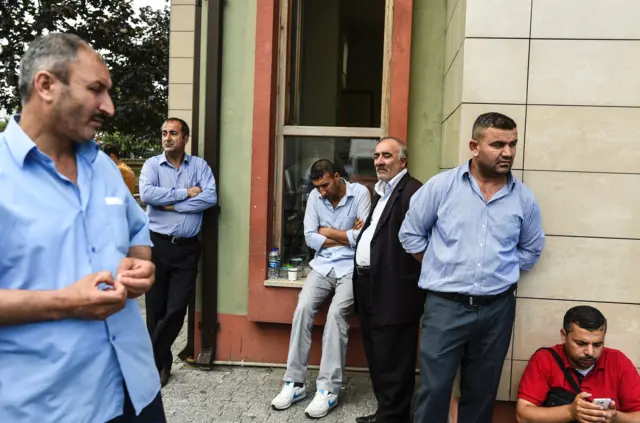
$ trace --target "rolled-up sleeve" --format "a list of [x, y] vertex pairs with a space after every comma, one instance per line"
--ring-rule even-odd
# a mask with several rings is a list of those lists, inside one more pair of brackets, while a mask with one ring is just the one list
[[[368, 190], [365, 186], [361, 186], [363, 189], [358, 190], [358, 194], [356, 199], [357, 203], [356, 205], [357, 209], [357, 218], [364, 222], [367, 220], [370, 212], [371, 204], [371, 196]], [[358, 237], [362, 229], [362, 228], [357, 230], [353, 229], [346, 230], [346, 235], [352, 248], [356, 247]]]
[[311, 192], [308, 199], [304, 219], [304, 230], [305, 240], [308, 247], [316, 251], [320, 250], [327, 239], [325, 236], [321, 235], [317, 232], [319, 227], [319, 219], [316, 208], [318, 201], [317, 196], [315, 192]]
[[417, 254], [425, 251], [428, 244], [428, 234], [435, 223], [437, 219], [437, 212], [439, 201], [436, 183], [436, 177], [432, 178], [417, 191], [410, 200], [410, 205], [398, 235], [403, 248], [410, 254]]
[[527, 271], [532, 269], [539, 259], [545, 244], [545, 235], [542, 228], [541, 215], [537, 202], [533, 198], [531, 204], [528, 208], [528, 213], [525, 213], [521, 228], [520, 236], [517, 248], [520, 268]]

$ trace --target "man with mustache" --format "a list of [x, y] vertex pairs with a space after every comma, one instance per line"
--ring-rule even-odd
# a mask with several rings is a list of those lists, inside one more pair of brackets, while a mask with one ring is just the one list
[[[574, 421], [583, 422], [640, 422], [640, 377], [633, 363], [620, 351], [604, 347], [607, 328], [607, 321], [600, 311], [592, 307], [583, 305], [571, 308], [566, 312], [560, 333], [562, 343], [549, 348], [543, 348], [534, 353], [526, 367], [520, 382], [516, 412], [519, 423], [565, 423]], [[551, 388], [562, 388], [576, 397], [571, 404], [554, 406], [544, 406]], [[594, 399], [611, 399], [609, 407], [605, 409], [600, 405], [594, 403]], [[563, 367], [568, 370], [568, 376], [563, 370], [557, 360], [561, 361]], [[572, 384], [568, 377], [574, 379]]]
[[154, 277], [147, 218], [128, 191], [115, 164], [92, 141], [104, 118], [115, 114], [109, 92], [112, 82], [104, 61], [87, 43], [75, 35], [52, 33], [33, 41], [22, 59], [19, 76], [19, 89], [22, 105], [22, 115], [12, 117], [0, 140], [0, 293], [0, 422], [63, 422], [165, 423], [158, 376], [153, 362], [152, 349], [136, 299], [152, 286]]
[[422, 326], [420, 350], [421, 387], [416, 406], [415, 423], [447, 423], [453, 381], [459, 364], [461, 368], [461, 394], [458, 419], [459, 423], [490, 423], [502, 368], [510, 341], [515, 314], [515, 291], [521, 270], [530, 270], [538, 260], [544, 245], [544, 236], [538, 204], [532, 192], [512, 175], [511, 168], [516, 152], [518, 134], [515, 122], [507, 116], [497, 113], [484, 113], [475, 120], [469, 145], [473, 157], [461, 166], [434, 176], [414, 195], [399, 234], [402, 246], [422, 264], [419, 286], [427, 291]]
[[147, 325], [153, 343], [155, 358], [162, 386], [166, 385], [170, 376], [173, 359], [171, 348], [183, 325], [188, 306], [194, 293], [201, 248], [199, 237], [204, 210], [217, 205], [217, 193], [215, 180], [210, 167], [202, 158], [185, 154], [185, 147], [189, 140], [189, 127], [184, 120], [177, 118], [168, 118], [161, 127], [163, 153], [144, 162], [139, 181], [139, 189], [142, 202], [146, 204], [150, 223], [151, 239], [153, 243], [152, 259], [156, 266], [156, 282], [145, 298]]
[[410, 407], [415, 384], [415, 371], [419, 325], [425, 298], [424, 292], [418, 286], [421, 265], [409, 254], [405, 252], [398, 239], [398, 234], [413, 195], [423, 185], [407, 172], [407, 149], [403, 141], [388, 136], [375, 145], [374, 162], [379, 181], [376, 185], [372, 212], [366, 221], [357, 244], [355, 257], [354, 288], [355, 307], [360, 319], [363, 338], [372, 383], [377, 402], [377, 411], [372, 415], [356, 418], [357, 423], [408, 423], [410, 418]]
[[304, 232], [306, 243], [316, 253], [310, 264], [312, 269], [304, 282], [293, 317], [286, 371], [283, 379], [284, 383], [280, 393], [271, 401], [272, 409], [283, 410], [307, 397], [305, 382], [311, 345], [311, 335], [314, 319], [320, 307], [330, 294], [334, 293], [327, 315], [322, 342], [322, 357], [316, 385], [316, 394], [305, 410], [305, 416], [316, 419], [326, 416], [338, 403], [338, 398], [343, 380], [349, 326], [348, 317], [353, 307], [353, 286], [352, 282], [354, 247], [363, 222], [369, 214], [370, 196], [368, 189], [361, 184], [348, 182], [340, 175], [338, 167], [328, 160], [320, 159], [311, 166], [309, 178], [315, 188], [309, 195], [304, 218]]

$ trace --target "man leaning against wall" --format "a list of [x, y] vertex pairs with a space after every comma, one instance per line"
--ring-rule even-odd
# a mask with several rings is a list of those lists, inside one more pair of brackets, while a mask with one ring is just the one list
[[518, 138], [516, 123], [511, 118], [498, 113], [485, 113], [475, 120], [469, 145], [473, 158], [460, 166], [434, 176], [414, 195], [399, 234], [400, 241], [407, 252], [413, 254], [422, 264], [419, 286], [427, 291], [422, 327], [420, 350], [421, 387], [416, 406], [415, 423], [447, 423], [453, 383], [457, 367], [461, 367], [461, 395], [458, 419], [459, 423], [491, 423], [502, 368], [510, 342], [515, 314], [515, 291], [521, 270], [530, 270], [538, 260], [544, 245], [544, 236], [538, 204], [532, 192], [511, 174]]

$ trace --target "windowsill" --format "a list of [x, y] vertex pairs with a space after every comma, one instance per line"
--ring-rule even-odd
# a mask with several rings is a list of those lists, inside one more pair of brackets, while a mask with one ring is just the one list
[[264, 286], [268, 287], [281, 288], [295, 288], [302, 289], [304, 282], [304, 280], [290, 281], [287, 279], [269, 279], [264, 281]]

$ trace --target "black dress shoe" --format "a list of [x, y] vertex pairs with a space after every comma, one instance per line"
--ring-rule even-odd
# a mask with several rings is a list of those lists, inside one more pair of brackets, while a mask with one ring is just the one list
[[168, 383], [170, 376], [171, 372], [169, 368], [165, 367], [159, 371], [160, 377], [161, 387], [163, 387]]
[[366, 416], [361, 417], [357, 417], [356, 420], [357, 423], [375, 423], [376, 421], [376, 417], [377, 413], [374, 413], [374, 414]]

